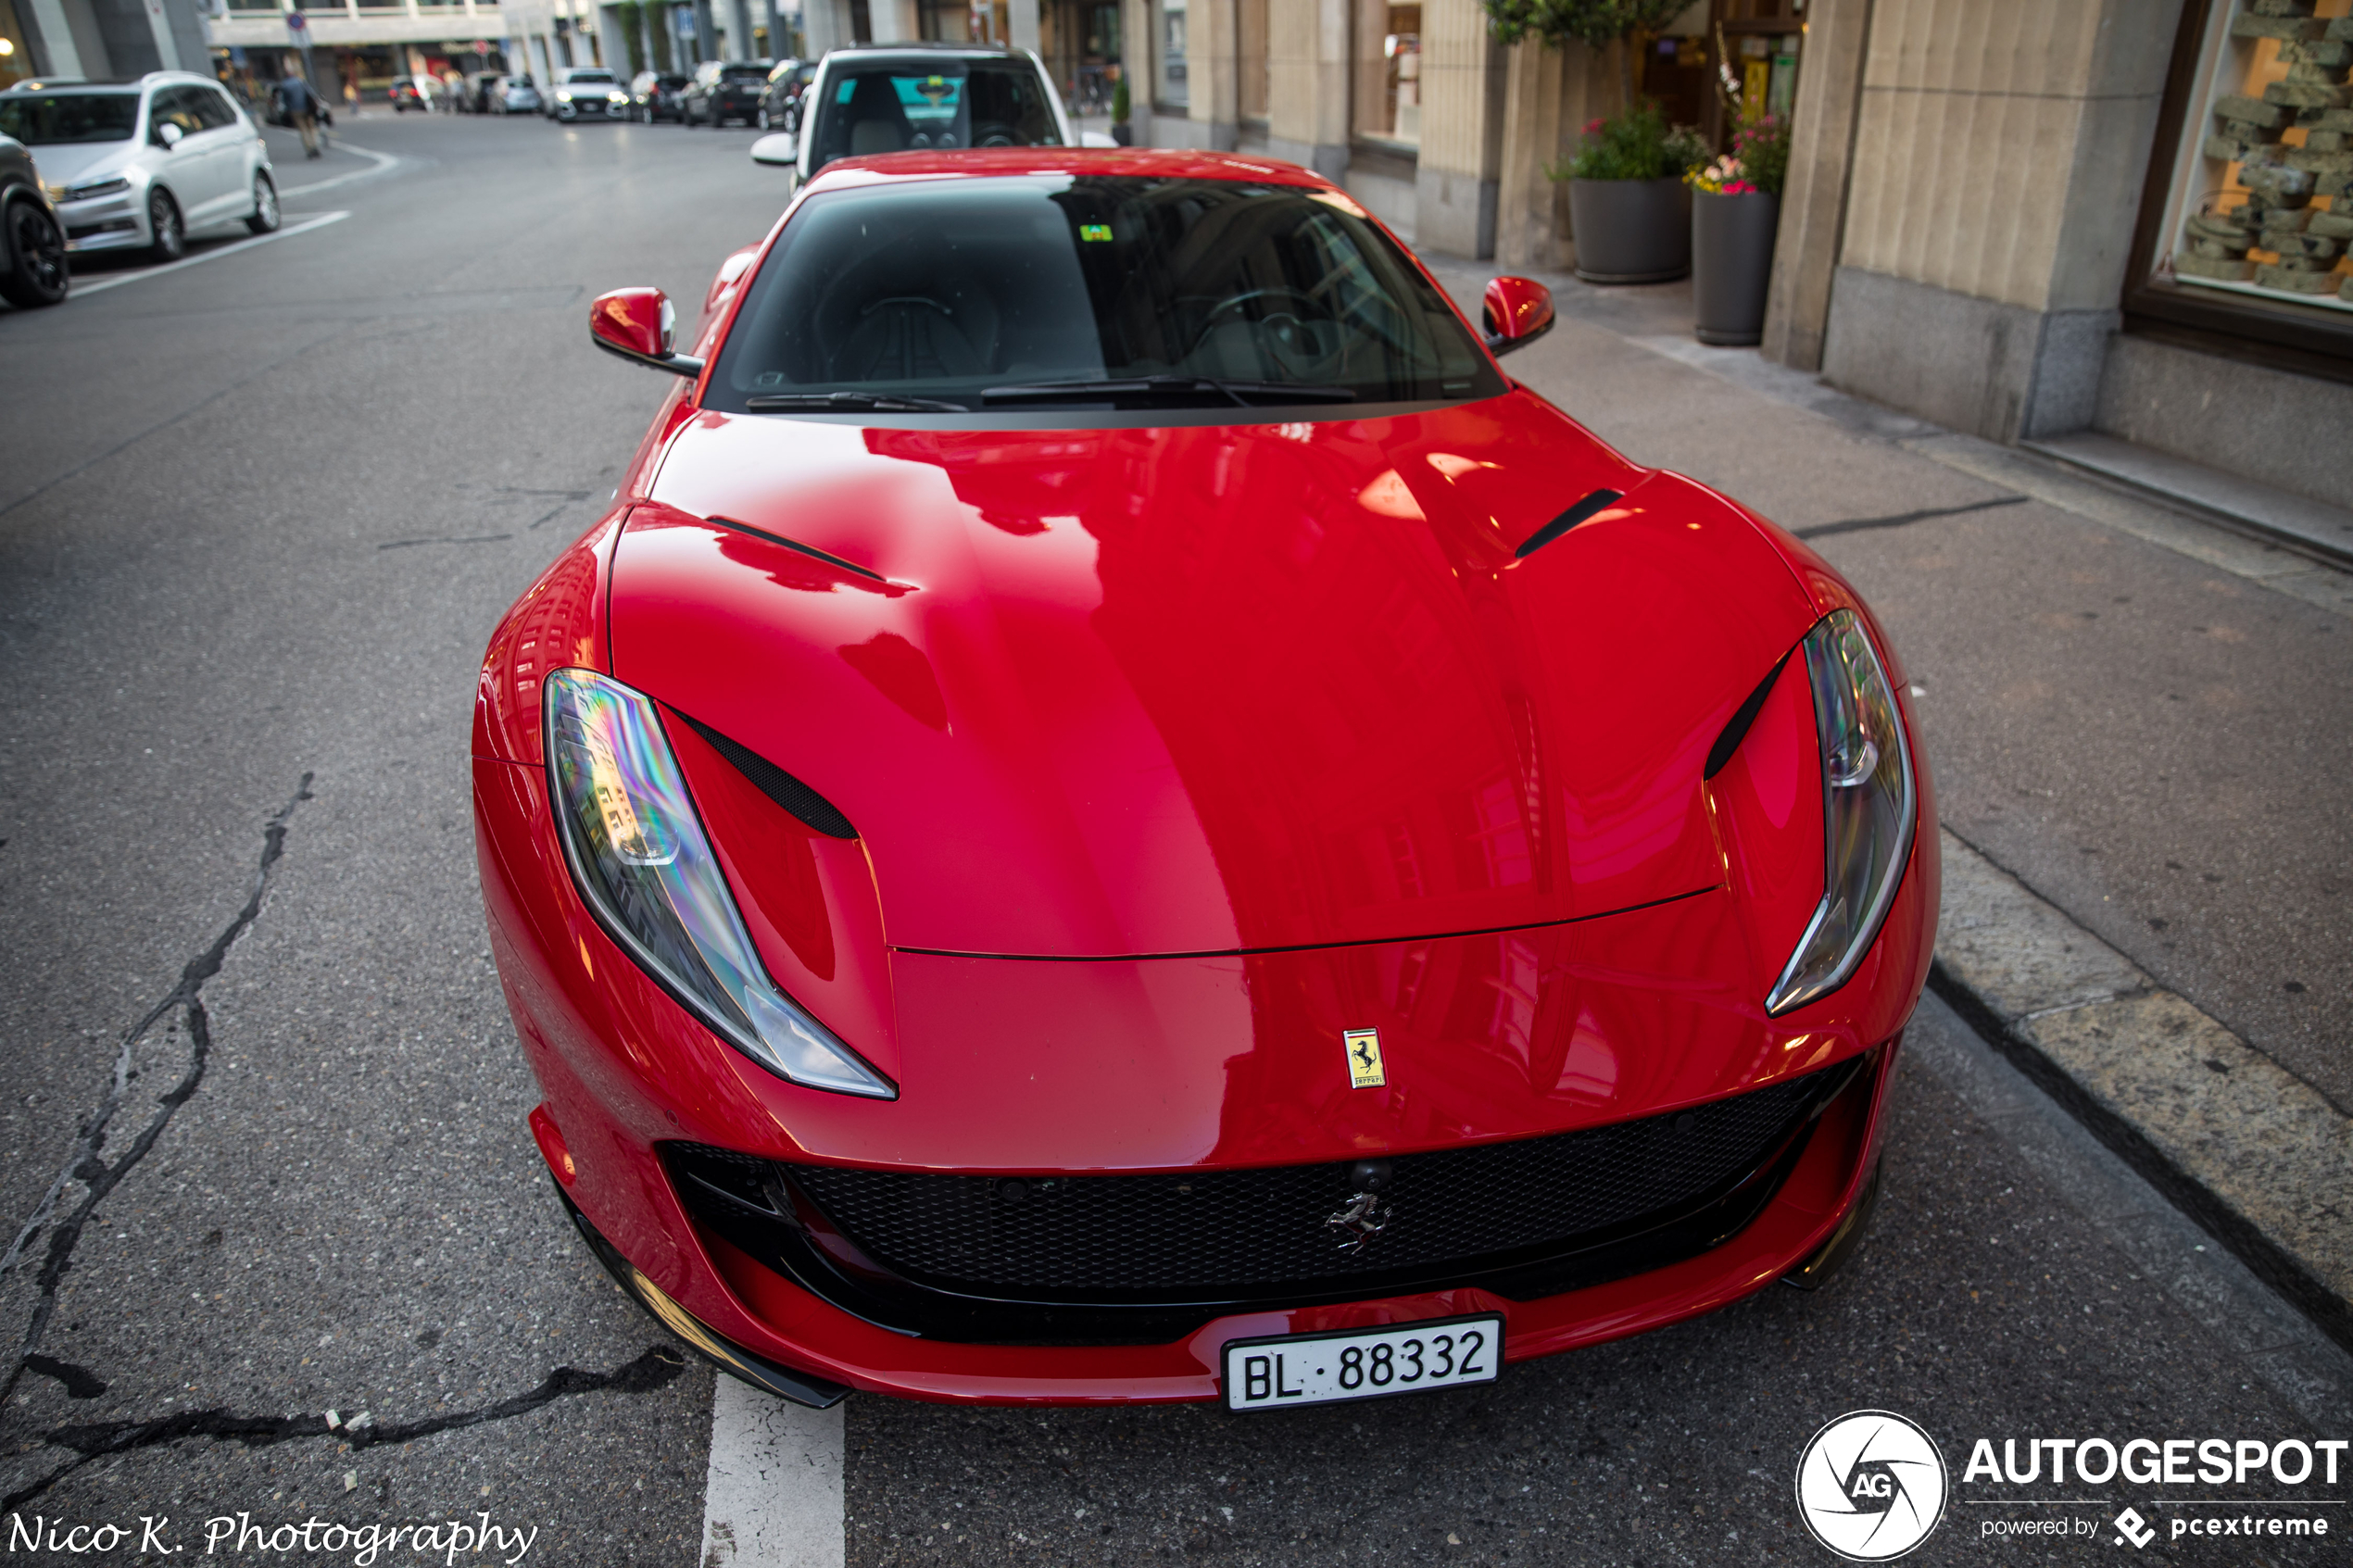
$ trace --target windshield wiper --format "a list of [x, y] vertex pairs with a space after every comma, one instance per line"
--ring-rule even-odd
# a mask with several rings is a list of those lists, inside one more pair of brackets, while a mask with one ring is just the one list
[[746, 407], [749, 412], [813, 411], [928, 411], [968, 412], [969, 405], [940, 400], [848, 391], [824, 394], [755, 395], [748, 398]]
[[1155, 374], [1130, 378], [1067, 381], [987, 388], [982, 394], [984, 403], [1019, 402], [1092, 401], [1122, 397], [1219, 395], [1239, 407], [1253, 407], [1252, 398], [1280, 403], [1336, 403], [1355, 401], [1353, 390], [1335, 385], [1227, 380], [1198, 375]]

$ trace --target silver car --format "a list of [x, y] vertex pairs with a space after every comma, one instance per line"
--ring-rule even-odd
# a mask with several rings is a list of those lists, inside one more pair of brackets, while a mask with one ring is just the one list
[[488, 95], [488, 111], [504, 116], [521, 113], [538, 114], [542, 108], [542, 99], [530, 76], [500, 76], [491, 86]]
[[282, 221], [272, 167], [261, 135], [243, 110], [217, 82], [189, 71], [156, 71], [126, 83], [23, 81], [0, 93], [0, 132], [35, 149], [43, 180], [65, 226], [68, 250], [76, 253], [145, 249], [159, 262], [182, 256], [190, 231], [241, 220], [255, 234], [275, 231]]

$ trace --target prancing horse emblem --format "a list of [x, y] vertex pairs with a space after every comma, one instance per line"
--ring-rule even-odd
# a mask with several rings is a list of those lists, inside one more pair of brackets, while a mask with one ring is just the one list
[[1385, 1087], [1385, 1074], [1378, 1032], [1374, 1029], [1344, 1030], [1343, 1041], [1353, 1088]]

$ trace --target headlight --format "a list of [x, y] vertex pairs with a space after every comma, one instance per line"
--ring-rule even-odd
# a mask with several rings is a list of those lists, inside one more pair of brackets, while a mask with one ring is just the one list
[[128, 189], [131, 182], [125, 177], [114, 177], [74, 187], [67, 194], [68, 199], [80, 200], [116, 194]]
[[1819, 737], [1825, 816], [1826, 869], [1823, 898], [1766, 1003], [1768, 1014], [1783, 1013], [1817, 999], [1843, 985], [1877, 935], [1904, 872], [1917, 821], [1917, 801], [1912, 763], [1891, 685], [1859, 617], [1851, 609], [1838, 609], [1819, 621], [1802, 643]]
[[896, 1089], [771, 981], [747, 932], [692, 804], [652, 703], [640, 693], [589, 671], [565, 668], [547, 677], [545, 718], [551, 800], [574, 881], [604, 927], [645, 968], [733, 1046], [780, 1077], [809, 1086], [875, 1098], [896, 1098]]
[[567, 89], [557, 93], [556, 97], [561, 102], [571, 102], [573, 94]]

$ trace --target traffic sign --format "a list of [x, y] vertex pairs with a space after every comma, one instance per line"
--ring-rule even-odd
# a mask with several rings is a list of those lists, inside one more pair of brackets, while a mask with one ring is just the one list
[[308, 22], [306, 18], [300, 11], [287, 11], [284, 17], [285, 25], [290, 31], [298, 34], [307, 30]]

